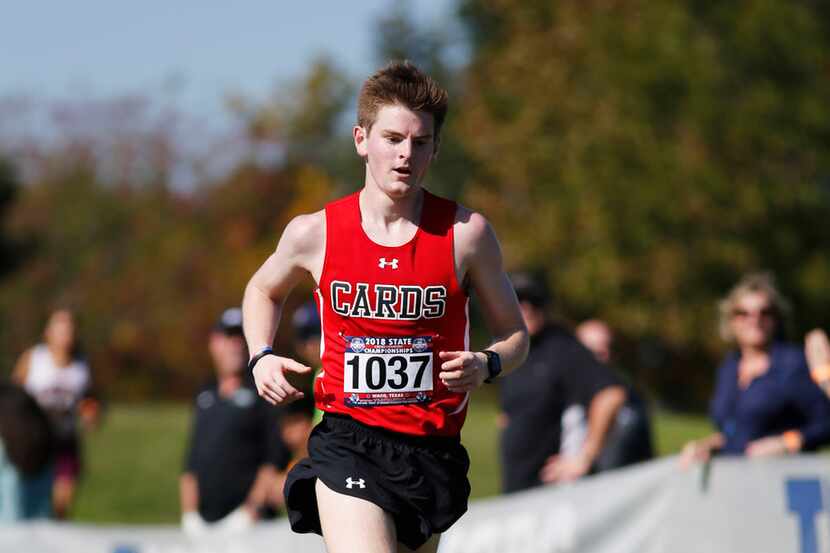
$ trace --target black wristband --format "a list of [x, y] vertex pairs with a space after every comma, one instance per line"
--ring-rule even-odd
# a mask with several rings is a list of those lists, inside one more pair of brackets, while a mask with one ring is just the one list
[[248, 364], [248, 370], [249, 372], [253, 370], [257, 362], [262, 358], [269, 355], [276, 355], [271, 347], [267, 347], [255, 355], [251, 358]]
[[497, 352], [490, 350], [484, 350], [483, 352], [487, 358], [487, 363], [488, 377], [483, 381], [486, 383], [492, 383], [493, 380], [501, 374], [502, 370], [500, 357]]

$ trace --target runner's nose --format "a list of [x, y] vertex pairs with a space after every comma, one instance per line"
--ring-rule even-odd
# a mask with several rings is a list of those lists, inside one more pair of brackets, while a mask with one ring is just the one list
[[412, 142], [411, 138], [406, 138], [408, 139], [402, 140], [399, 144], [399, 158], [404, 159], [410, 159], [412, 152]]

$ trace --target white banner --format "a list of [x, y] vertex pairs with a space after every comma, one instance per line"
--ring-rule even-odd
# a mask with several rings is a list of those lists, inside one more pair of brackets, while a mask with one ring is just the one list
[[[569, 485], [542, 488], [518, 494], [473, 502], [468, 513], [443, 537], [439, 553], [659, 553], [750, 553], [783, 552], [806, 553], [830, 552], [830, 504], [827, 500], [830, 461], [822, 456], [803, 456], [766, 460], [725, 459], [685, 472], [679, 471], [675, 457], [594, 476]], [[89, 526], [77, 524], [39, 523], [0, 527], [0, 552], [45, 553], [260, 553], [282, 551], [312, 553], [325, 551], [320, 536], [293, 534], [285, 521], [260, 525], [244, 534], [228, 535], [216, 531], [198, 539], [189, 539], [175, 526]]]

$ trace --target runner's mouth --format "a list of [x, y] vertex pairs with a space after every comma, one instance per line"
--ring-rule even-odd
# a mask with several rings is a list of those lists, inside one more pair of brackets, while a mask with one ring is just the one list
[[393, 169], [393, 171], [400, 175], [409, 176], [411, 175], [411, 169], [407, 167], [399, 167], [401, 168], [397, 168]]

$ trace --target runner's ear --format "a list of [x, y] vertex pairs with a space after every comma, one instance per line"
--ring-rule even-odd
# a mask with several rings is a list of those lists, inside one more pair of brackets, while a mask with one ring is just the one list
[[358, 155], [365, 160], [367, 160], [368, 154], [367, 144], [369, 132], [362, 126], [357, 125], [353, 127], [353, 137], [356, 150]]

